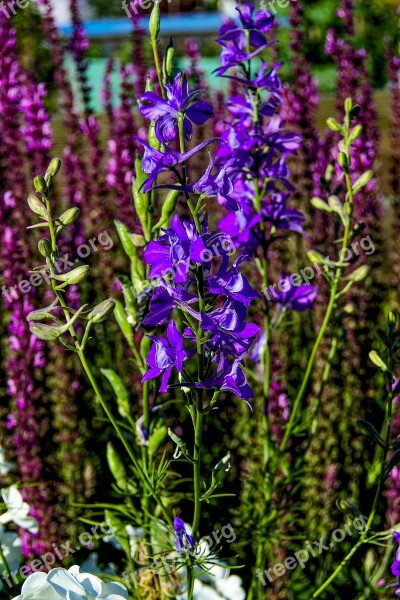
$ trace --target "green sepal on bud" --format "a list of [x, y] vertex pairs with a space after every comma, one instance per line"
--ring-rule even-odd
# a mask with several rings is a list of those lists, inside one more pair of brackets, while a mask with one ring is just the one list
[[317, 251], [316, 250], [312, 250], [306, 253], [309, 261], [314, 264], [323, 264], [326, 262], [324, 256]]
[[360, 282], [364, 280], [367, 276], [371, 268], [367, 265], [362, 265], [356, 269], [348, 276], [344, 279], [354, 282]]
[[318, 197], [313, 197], [311, 200], [311, 204], [314, 208], [327, 212], [332, 212], [332, 210], [328, 204], [322, 199]]
[[158, 0], [154, 5], [150, 15], [149, 24], [149, 28], [150, 36], [152, 41], [157, 41], [159, 36], [160, 28], [160, 6]]
[[56, 158], [52, 159], [52, 160], [49, 165], [45, 174], [45, 180], [48, 181], [57, 175], [61, 168], [62, 163], [60, 159], [56, 157]]
[[369, 357], [371, 361], [376, 366], [382, 370], [383, 372], [387, 372], [388, 368], [385, 362], [377, 352], [373, 350], [369, 353]]
[[374, 175], [373, 171], [370, 170], [365, 172], [357, 179], [353, 186], [353, 193], [356, 194], [362, 189], [367, 186], [369, 182], [370, 182]]
[[347, 97], [345, 101], [345, 112], [348, 114], [352, 111], [353, 107], [353, 101], [351, 97]]
[[362, 133], [363, 129], [363, 127], [359, 124], [352, 129], [352, 130], [350, 134], [349, 141], [352, 143], [360, 137]]
[[52, 247], [50, 241], [47, 239], [41, 239], [38, 243], [38, 249], [40, 253], [40, 254], [46, 258], [51, 258], [53, 254]]
[[44, 177], [40, 176], [36, 176], [34, 179], [34, 184], [35, 190], [39, 193], [43, 194], [47, 194], [48, 190], [48, 186], [46, 181]]
[[44, 220], [48, 222], [52, 219], [51, 218], [50, 214], [45, 207], [41, 201], [35, 195], [31, 194], [30, 196], [29, 194], [27, 201], [29, 206], [32, 211], [33, 212], [39, 216]]
[[179, 197], [181, 193], [181, 190], [171, 190], [166, 197], [163, 204], [160, 218], [158, 222], [152, 229], [153, 233], [163, 227], [168, 227], [172, 216], [175, 211], [177, 202]]
[[74, 285], [79, 283], [85, 279], [88, 275], [90, 271], [90, 266], [86, 265], [81, 266], [77, 267], [71, 271], [62, 275], [56, 274], [52, 275], [54, 279], [62, 282], [62, 285], [56, 287], [59, 289], [66, 287], [68, 285]]
[[349, 166], [349, 161], [347, 156], [344, 152], [340, 152], [338, 156], [338, 162], [342, 169], [346, 172], [348, 172]]
[[343, 132], [343, 128], [337, 120], [331, 117], [326, 120], [328, 128], [335, 132]]
[[55, 299], [49, 306], [30, 312], [27, 317], [27, 321], [30, 322], [40, 321], [48, 318], [52, 318], [52, 311], [58, 304], [58, 298]]
[[30, 332], [38, 338], [44, 341], [54, 341], [58, 339], [62, 334], [61, 327], [46, 324], [38, 323], [33, 323], [30, 327]]
[[113, 313], [115, 308], [115, 304], [114, 300], [110, 299], [106, 299], [94, 308], [89, 314], [87, 318], [93, 323], [98, 323], [106, 321]]
[[68, 209], [57, 218], [56, 223], [58, 226], [57, 233], [64, 227], [70, 225], [76, 221], [79, 216], [80, 212], [79, 208], [75, 207], [72, 207]]
[[165, 50], [163, 64], [163, 79], [164, 83], [169, 83], [172, 78], [173, 73], [174, 55], [175, 54], [174, 45], [172, 37], [171, 37], [169, 42]]
[[146, 92], [154, 92], [154, 85], [152, 80], [149, 76], [146, 78], [145, 91]]
[[53, 341], [57, 339], [62, 335], [67, 332], [70, 327], [74, 324], [81, 314], [85, 309], [87, 305], [82, 305], [79, 309], [68, 322], [63, 325], [50, 325], [41, 323], [33, 322], [30, 328], [31, 333], [40, 339], [44, 341]]

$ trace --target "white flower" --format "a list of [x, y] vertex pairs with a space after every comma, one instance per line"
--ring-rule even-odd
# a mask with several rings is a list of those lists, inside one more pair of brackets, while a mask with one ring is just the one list
[[0, 475], [4, 475], [8, 473], [11, 469], [12, 468], [12, 464], [11, 463], [6, 461], [5, 458], [4, 448], [0, 447]]
[[215, 584], [217, 589], [223, 596], [225, 598], [229, 600], [245, 600], [246, 595], [244, 590], [242, 587], [242, 582], [239, 576], [235, 575], [231, 575], [225, 579], [216, 579]]
[[20, 595], [12, 600], [60, 600], [61, 597], [58, 594], [49, 584], [47, 580], [48, 575], [46, 573], [38, 572], [30, 575], [24, 583], [21, 590], [21, 595]]
[[4, 532], [4, 528], [0, 525], [0, 543], [1, 547], [4, 557], [7, 561], [7, 565], [12, 572], [18, 569], [21, 559], [21, 541], [17, 534], [13, 532]]
[[28, 530], [32, 533], [38, 533], [38, 523], [35, 518], [28, 516], [30, 509], [29, 505], [25, 502], [24, 502], [21, 494], [15, 485], [12, 486], [1, 490], [1, 495], [6, 506], [7, 512], [0, 516], [0, 524], [5, 524], [12, 522], [19, 526]]
[[94, 600], [98, 599], [117, 600], [127, 600], [128, 593], [125, 587], [119, 583], [108, 583], [106, 584], [94, 575], [80, 571], [80, 567], [75, 565], [68, 570], [57, 568], [50, 571], [46, 579], [62, 600]]

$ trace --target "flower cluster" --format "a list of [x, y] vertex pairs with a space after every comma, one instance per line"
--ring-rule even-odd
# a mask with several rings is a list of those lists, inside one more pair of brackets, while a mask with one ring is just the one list
[[[262, 54], [271, 44], [267, 36], [274, 26], [274, 16], [265, 9], [254, 13], [254, 7], [246, 3], [238, 9], [240, 21], [223, 25], [217, 40], [222, 47], [221, 66], [217, 71], [217, 75], [229, 78], [237, 84], [238, 92], [229, 98], [226, 104], [229, 115], [229, 121], [222, 134], [223, 143], [219, 145], [217, 153], [218, 164], [224, 165], [234, 186], [224, 207], [230, 212], [223, 217], [219, 224], [220, 229], [232, 238], [245, 253], [266, 256], [269, 246], [285, 232], [293, 231], [302, 234], [304, 217], [301, 212], [289, 206], [289, 193], [294, 190], [288, 180], [289, 174], [287, 158], [301, 146], [300, 136], [284, 131], [284, 124], [279, 114], [281, 106], [282, 86], [278, 75], [279, 63], [269, 67]], [[309, 305], [315, 296], [311, 293]], [[301, 286], [299, 292], [302, 296]]]
[[[154, 335], [149, 336], [153, 343], [147, 361], [149, 368], [142, 381], [162, 376], [160, 392], [166, 392], [173, 370], [178, 372], [181, 384], [201, 394], [202, 390], [219, 391], [230, 391], [249, 402], [254, 397], [243, 370], [243, 362], [260, 328], [246, 322], [246, 311], [252, 300], [259, 297], [240, 270], [244, 257], [230, 264], [231, 245], [225, 234], [209, 231], [207, 215], [202, 208], [202, 202], [213, 197], [224, 206], [237, 205], [231, 198], [233, 187], [226, 170], [234, 162], [229, 160], [226, 166], [214, 173], [214, 159], [210, 157], [209, 165], [199, 180], [190, 183], [187, 173], [189, 160], [217, 140], [209, 139], [188, 150], [185, 143], [192, 139], [193, 124], [200, 126], [213, 115], [212, 105], [200, 98], [202, 91], [189, 92], [186, 74], [179, 73], [172, 82], [165, 84], [165, 99], [149, 90], [139, 98], [139, 108], [143, 116], [152, 121], [157, 142], [152, 144], [140, 139], [144, 152], [141, 167], [144, 173], [142, 188], [144, 194], [155, 188], [166, 188], [184, 195], [192, 216], [187, 220], [175, 215], [168, 228], [162, 228], [160, 237], [147, 244], [144, 257], [150, 268], [149, 277], [157, 280], [159, 285], [152, 294], [149, 311], [143, 321], [143, 325], [153, 327], [163, 325], [168, 322], [166, 338]], [[186, 362], [196, 355], [200, 366], [196, 375]], [[175, 309], [180, 313], [181, 330], [177, 327], [175, 318], [171, 320]], [[192, 194], [199, 197], [196, 209], [191, 199]], [[173, 142], [179, 137], [179, 151], [173, 149]], [[156, 186], [156, 180], [162, 173], [164, 182]], [[173, 182], [165, 181], [168, 174], [173, 178]]]

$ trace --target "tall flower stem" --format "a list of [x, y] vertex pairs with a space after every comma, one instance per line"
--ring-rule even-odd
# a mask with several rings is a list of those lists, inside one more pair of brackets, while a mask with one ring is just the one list
[[381, 454], [381, 465], [379, 478], [372, 506], [364, 531], [357, 542], [331, 575], [326, 580], [312, 595], [312, 599], [318, 598], [327, 587], [332, 583], [358, 550], [367, 540], [368, 535], [373, 525], [380, 501], [386, 473], [386, 459], [390, 447], [392, 427], [392, 418], [394, 394], [392, 388], [392, 377], [393, 361], [391, 347], [389, 353], [388, 370], [386, 374], [388, 398], [385, 407], [384, 428], [385, 432], [384, 443]]
[[[159, 507], [161, 512], [169, 525], [172, 526], [171, 518], [159, 494], [155, 489], [146, 471], [145, 473], [141, 468], [133, 451], [122, 432], [119, 425], [108, 406], [102, 394], [92, 370], [86, 358], [84, 349], [88, 336], [88, 331], [91, 325], [90, 321], [80, 344], [75, 328], [72, 323], [68, 330], [72, 338], [75, 348], [77, 354], [92, 387], [109, 421], [115, 430], [129, 457], [136, 471], [141, 474], [142, 480], [146, 488], [151, 494]], [[55, 271], [55, 258], [58, 253], [56, 237], [53, 220], [49, 219], [48, 225], [51, 242], [52, 255], [50, 259], [50, 267], [53, 274]], [[60, 305], [63, 310], [66, 321], [70, 321], [70, 317], [64, 297], [61, 291], [57, 289], [56, 282], [52, 278], [52, 289], [58, 300]], [[51, 214], [51, 205], [48, 193], [44, 193], [43, 196], [48, 213]]]
[[[201, 516], [201, 464], [202, 440], [204, 416], [203, 409], [203, 390], [197, 390], [195, 400], [193, 416], [194, 435], [193, 468], [194, 514], [193, 512], [192, 533], [193, 539], [196, 539], [199, 528]], [[200, 324], [196, 334], [197, 344], [198, 366], [198, 377], [200, 382], [204, 377], [204, 355], [202, 339], [202, 332]], [[197, 269], [196, 274], [197, 280], [199, 309], [200, 313], [205, 310], [204, 287], [204, 278], [201, 264]], [[194, 207], [188, 194], [185, 191], [185, 197], [196, 226], [197, 232], [201, 235], [201, 225], [199, 219], [199, 214], [200, 202], [197, 208]], [[187, 570], [187, 588], [188, 600], [192, 600], [194, 587], [193, 566], [191, 561]], [[183, 115], [180, 115], [178, 120], [180, 151], [183, 155], [185, 151], [185, 147], [183, 123]], [[186, 165], [184, 162], [182, 166], [183, 178], [183, 184], [186, 185]]]
[[[329, 302], [324, 319], [311, 352], [303, 379], [294, 402], [290, 418], [279, 450], [283, 453], [286, 449], [296, 422], [297, 417], [306, 393], [309, 387], [311, 377], [314, 367], [318, 351], [328, 328], [336, 304], [339, 285], [342, 277], [342, 273], [346, 265], [346, 257], [349, 244], [350, 234], [352, 230], [352, 221], [354, 202], [354, 194], [350, 176], [349, 167], [345, 169], [345, 178], [347, 193], [347, 204], [348, 208], [347, 217], [344, 227], [344, 232], [341, 251], [339, 257], [339, 261], [330, 290]], [[347, 125], [345, 141], [348, 164], [350, 164], [350, 120], [347, 116]]]

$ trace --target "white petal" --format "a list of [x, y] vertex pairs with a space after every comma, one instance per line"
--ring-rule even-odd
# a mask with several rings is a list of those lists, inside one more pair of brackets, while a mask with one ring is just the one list
[[103, 592], [100, 598], [106, 598], [109, 600], [128, 600], [128, 592], [126, 588], [122, 584], [118, 582], [112, 582], [110, 583], [104, 584], [103, 588]]
[[53, 588], [58, 592], [63, 599], [68, 598], [67, 593], [70, 592], [76, 595], [74, 596], [81, 599], [86, 600], [86, 596], [84, 588], [78, 583], [73, 575], [66, 570], [61, 568], [57, 568], [50, 571], [48, 575], [48, 581]]
[[200, 583], [199, 580], [195, 580], [194, 592], [194, 596], [195, 600], [224, 600], [214, 589], [209, 586]]
[[21, 590], [21, 600], [42, 600], [60, 600], [60, 597], [56, 591], [49, 585], [47, 580], [48, 576], [46, 573], [34, 573], [28, 577], [28, 578], [24, 583]]
[[227, 579], [223, 580], [216, 580], [216, 586], [219, 592], [223, 594], [223, 596], [229, 600], [233, 599], [238, 600], [244, 600], [246, 595], [242, 587], [242, 582], [239, 576], [235, 575], [230, 575]]
[[103, 588], [103, 584], [101, 580], [96, 576], [89, 573], [82, 573], [80, 572], [74, 575], [76, 580], [82, 587], [85, 591], [96, 598], [101, 596]]

